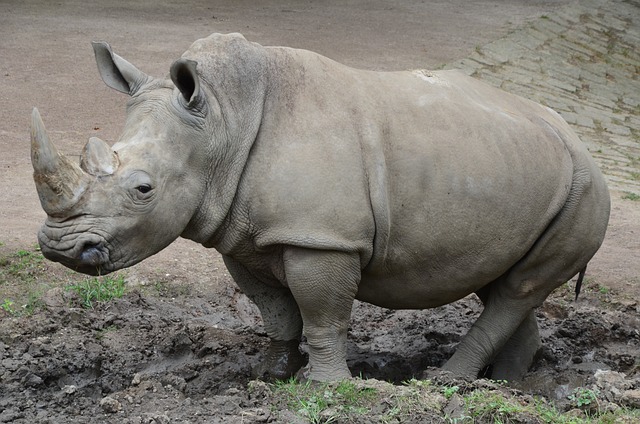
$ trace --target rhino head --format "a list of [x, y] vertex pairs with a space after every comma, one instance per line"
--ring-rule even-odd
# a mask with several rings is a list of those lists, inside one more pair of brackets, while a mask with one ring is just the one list
[[[49, 138], [37, 109], [33, 111], [31, 129], [31, 154], [35, 182], [41, 204], [48, 216], [38, 235], [43, 256], [78, 271], [93, 275], [104, 274], [132, 265], [160, 251], [178, 237], [183, 236], [204, 243], [211, 241], [223, 221], [230, 206], [241, 171], [221, 162], [224, 157], [240, 168], [244, 163], [258, 125], [253, 117], [225, 117], [222, 109], [229, 104], [214, 95], [216, 88], [205, 84], [197, 69], [200, 64], [184, 56], [171, 65], [170, 79], [153, 79], [112, 51], [108, 44], [100, 42], [93, 45], [101, 77], [109, 87], [130, 95], [125, 127], [117, 142], [111, 147], [99, 138], [91, 138], [83, 149], [79, 164], [60, 153]], [[227, 75], [225, 85], [238, 85], [244, 82]]]

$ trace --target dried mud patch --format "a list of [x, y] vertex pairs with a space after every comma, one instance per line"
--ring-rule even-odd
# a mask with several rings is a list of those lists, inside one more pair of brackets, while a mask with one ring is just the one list
[[[29, 317], [3, 317], [0, 324], [0, 422], [83, 422], [126, 423], [216, 422], [305, 422], [300, 413], [286, 404], [271, 385], [251, 380], [251, 367], [259, 361], [267, 343], [255, 308], [235, 289], [227, 288], [213, 298], [190, 294], [169, 298], [142, 294], [135, 289], [124, 297], [89, 310], [67, 306], [68, 302], [50, 301], [64, 292], [49, 293], [48, 307]], [[534, 395], [540, 395], [560, 410], [570, 410], [577, 405], [569, 397], [579, 387], [598, 392], [597, 407], [603, 410], [639, 407], [640, 371], [640, 306], [635, 301], [616, 301], [594, 290], [588, 291], [575, 303], [569, 290], [559, 290], [537, 311], [545, 346], [534, 368], [523, 382], [500, 389], [525, 403]], [[409, 379], [439, 375], [433, 370], [447, 359], [482, 308], [477, 298], [469, 297], [450, 305], [426, 311], [394, 311], [356, 303], [349, 338], [349, 365], [354, 375], [367, 379], [357, 384], [375, 385], [381, 399], [399, 399]], [[436, 389], [403, 422], [431, 421], [456, 412], [455, 404], [439, 395], [443, 389]], [[381, 400], [370, 407], [366, 423], [387, 420], [398, 405]], [[477, 389], [472, 383], [436, 379], [442, 387], [456, 386], [469, 393]], [[365, 422], [351, 416], [346, 422]]]

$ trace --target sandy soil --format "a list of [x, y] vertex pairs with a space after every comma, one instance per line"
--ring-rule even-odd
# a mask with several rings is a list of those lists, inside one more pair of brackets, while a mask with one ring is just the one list
[[[166, 75], [170, 65], [194, 40], [215, 32], [242, 32], [248, 39], [267, 45], [286, 45], [314, 50], [351, 66], [379, 70], [433, 68], [466, 56], [477, 47], [504, 35], [526, 22], [551, 12], [570, 1], [411, 1], [391, 3], [380, 0], [344, 2], [276, 1], [180, 1], [24, 1], [4, 0], [0, 5], [0, 256], [7, 257], [18, 250], [34, 247], [36, 231], [44, 218], [31, 178], [28, 125], [31, 107], [38, 106], [53, 140], [65, 154], [77, 155], [90, 135], [114, 142], [123, 124], [125, 97], [105, 87], [96, 72], [90, 40], [110, 41], [114, 50], [151, 75]], [[240, 418], [240, 411], [261, 409], [259, 403], [245, 392], [251, 365], [258, 361], [266, 341], [255, 308], [235, 288], [217, 253], [180, 239], [164, 251], [127, 271], [127, 278], [136, 291], [109, 306], [90, 311], [66, 307], [68, 293], [48, 293], [46, 311], [31, 319], [0, 317], [0, 358], [13, 360], [0, 373], [0, 417], [2, 421], [87, 422], [98, 414], [104, 422], [164, 422], [156, 412], [195, 423], [196, 416]], [[599, 366], [637, 376], [639, 348], [640, 246], [640, 203], [621, 200], [621, 193], [614, 193], [611, 223], [605, 244], [591, 263], [582, 300], [572, 304], [570, 289], [562, 289], [538, 312], [547, 348], [524, 389], [561, 401], [572, 388], [584, 384]], [[422, 375], [427, 367], [442, 365], [479, 311], [477, 301], [470, 299], [432, 311], [388, 311], [357, 303], [350, 339], [350, 365], [354, 374], [394, 381]], [[45, 275], [64, 277], [68, 271], [54, 263], [42, 264]], [[117, 417], [99, 401], [108, 395], [121, 404]], [[0, 301], [17, 288], [0, 281]]]

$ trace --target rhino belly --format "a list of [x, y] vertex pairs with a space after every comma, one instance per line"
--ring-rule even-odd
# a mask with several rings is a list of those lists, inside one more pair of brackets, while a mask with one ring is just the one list
[[523, 253], [519, 250], [504, 254], [489, 254], [485, 256], [477, 254], [462, 255], [448, 261], [446, 257], [437, 258], [437, 254], [424, 253], [422, 259], [407, 253], [407, 259], [394, 264], [386, 264], [377, 269], [364, 270], [356, 298], [365, 302], [392, 309], [419, 309], [436, 307], [456, 301], [476, 291], [506, 273]]

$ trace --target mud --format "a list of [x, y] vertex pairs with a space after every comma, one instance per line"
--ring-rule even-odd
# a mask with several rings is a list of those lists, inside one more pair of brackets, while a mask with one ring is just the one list
[[[229, 286], [214, 297], [186, 294], [175, 296], [176, 286], [170, 286], [164, 296], [148, 296], [136, 289], [120, 299], [99, 305], [94, 309], [83, 309], [68, 291], [54, 289], [44, 297], [46, 305], [42, 311], [30, 317], [5, 317], [0, 324], [0, 378], [3, 382], [0, 398], [0, 422], [78, 423], [251, 422], [285, 422], [292, 417], [271, 408], [278, 403], [268, 391], [257, 397], [251, 389], [251, 367], [260, 360], [267, 343], [256, 309], [243, 294]], [[544, 395], [562, 409], [571, 408], [567, 397], [575, 388], [596, 386], [599, 370], [623, 373], [616, 385], [602, 386], [602, 398], [625, 406], [624, 392], [640, 387], [640, 307], [637, 302], [611, 302], [611, 295], [588, 289], [577, 302], [572, 301], [573, 292], [567, 286], [546, 302], [537, 313], [545, 346], [534, 367], [523, 382], [513, 386], [524, 393]], [[453, 353], [457, 343], [481, 311], [481, 304], [474, 296], [452, 304], [426, 311], [392, 311], [361, 303], [355, 305], [349, 337], [349, 365], [354, 375], [397, 383], [432, 373]]]

